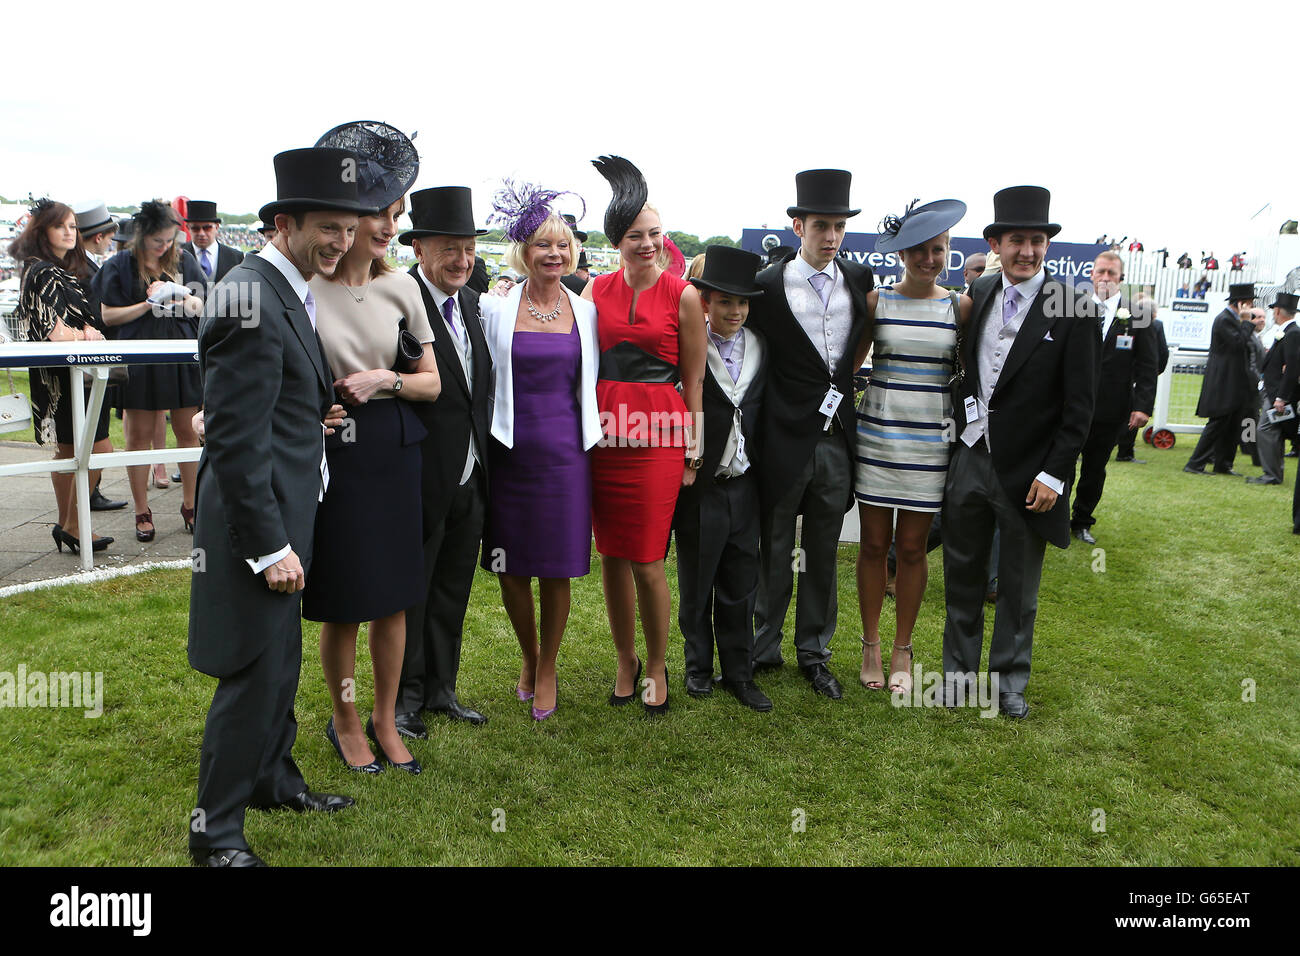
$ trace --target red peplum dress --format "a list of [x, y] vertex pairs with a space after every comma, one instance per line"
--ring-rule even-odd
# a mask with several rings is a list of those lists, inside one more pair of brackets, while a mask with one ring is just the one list
[[598, 311], [598, 333], [601, 356], [597, 394], [604, 438], [592, 451], [592, 516], [596, 547], [600, 554], [645, 563], [666, 558], [671, 524], [684, 467], [685, 425], [690, 419], [686, 404], [676, 388], [680, 299], [688, 283], [664, 271], [655, 285], [637, 295], [635, 316], [631, 313], [633, 295], [622, 270], [595, 278], [592, 297]]

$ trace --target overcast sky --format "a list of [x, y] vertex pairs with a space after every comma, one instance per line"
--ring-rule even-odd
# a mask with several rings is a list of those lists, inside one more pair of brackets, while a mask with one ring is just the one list
[[[663, 2], [525, 3], [508, 0], [438, 3], [95, 4], [25, 5], [5, 13], [6, 54], [0, 96], [0, 194], [132, 204], [153, 196], [215, 199], [223, 210], [251, 213], [274, 196], [273, 153], [308, 144], [339, 122], [377, 118], [414, 133], [423, 164], [416, 186], [470, 185], [480, 222], [488, 216], [491, 191], [505, 175], [577, 191], [589, 206], [584, 224], [599, 229], [609, 192], [588, 161], [603, 152], [625, 155], [642, 169], [668, 229], [739, 237], [742, 227], [783, 224], [796, 170], [814, 167], [849, 168], [862, 232], [914, 199], [962, 198], [970, 210], [954, 234], [976, 236], [992, 218], [992, 194], [1002, 186], [1031, 182], [1049, 187], [1061, 241], [1090, 241], [1102, 234], [1137, 236], [1151, 248], [1214, 250], [1222, 259], [1300, 212], [1295, 100], [1297, 15], [1294, 7], [1253, 2], [1160, 4], [924, 3]], [[49, 50], [58, 29], [65, 40], [56, 60]]]

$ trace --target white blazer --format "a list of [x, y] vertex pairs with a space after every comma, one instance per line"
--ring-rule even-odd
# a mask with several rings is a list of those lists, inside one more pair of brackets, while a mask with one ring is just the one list
[[[512, 349], [517, 314], [523, 291], [523, 283], [513, 287], [505, 297], [484, 295], [479, 298], [480, 317], [492, 360], [493, 386], [489, 394], [490, 433], [507, 448], [513, 448], [513, 394]], [[584, 449], [589, 449], [598, 443], [603, 434], [597, 405], [596, 386], [600, 352], [597, 329], [597, 312], [594, 304], [561, 286], [570, 301], [581, 346], [581, 371], [579, 381], [579, 396], [583, 444]]]

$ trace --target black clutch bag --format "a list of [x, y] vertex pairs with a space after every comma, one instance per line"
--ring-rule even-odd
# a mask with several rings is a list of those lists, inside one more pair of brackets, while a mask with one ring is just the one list
[[422, 345], [414, 335], [407, 328], [407, 321], [404, 316], [399, 318], [399, 330], [397, 348], [397, 358], [391, 369], [399, 373], [412, 374], [416, 372], [423, 353]]

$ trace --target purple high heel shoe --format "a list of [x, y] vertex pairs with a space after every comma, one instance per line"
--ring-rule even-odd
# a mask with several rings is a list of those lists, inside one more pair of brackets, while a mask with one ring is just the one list
[[527, 692], [523, 691], [518, 685], [515, 687], [517, 698], [521, 701], [528, 701], [534, 699], [534, 692], [531, 691]]
[[549, 709], [541, 710], [534, 706], [531, 709], [532, 718], [536, 721], [541, 721], [546, 719], [555, 713], [558, 708], [558, 673], [556, 679], [556, 705]]

